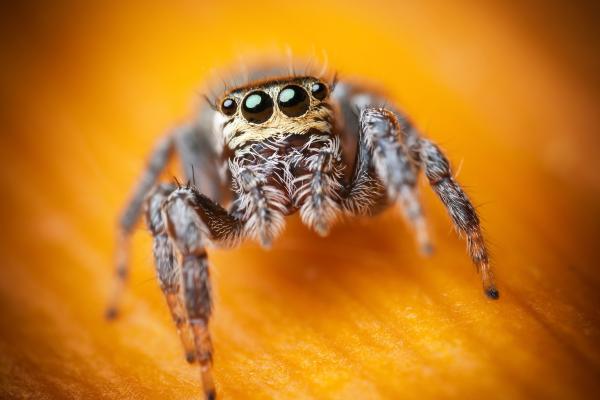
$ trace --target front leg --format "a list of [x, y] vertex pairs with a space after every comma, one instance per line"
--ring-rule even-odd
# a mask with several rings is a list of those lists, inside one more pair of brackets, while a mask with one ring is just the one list
[[[408, 148], [402, 140], [402, 131], [396, 116], [391, 112], [383, 108], [364, 107], [360, 115], [360, 128], [359, 157], [355, 182], [356, 186], [362, 185], [367, 186], [361, 190], [355, 187], [353, 191], [367, 194], [370, 189], [377, 194], [381, 189], [374, 181], [379, 180], [385, 189], [388, 200], [399, 203], [401, 210], [414, 229], [416, 234], [417, 243], [422, 253], [429, 254], [433, 251], [416, 186], [417, 182], [418, 165], [411, 159]], [[360, 204], [360, 199], [354, 200], [351, 196], [347, 202]], [[370, 172], [374, 168], [375, 176]]]
[[341, 178], [341, 170], [339, 164], [341, 158], [339, 138], [335, 137], [324, 136], [322, 137], [315, 137], [299, 150], [302, 155], [299, 164], [307, 173], [295, 178], [294, 183], [297, 188], [293, 196], [296, 205], [300, 207], [300, 215], [304, 224], [313, 229], [321, 236], [326, 236], [331, 226], [337, 218], [340, 212], [340, 202], [339, 195], [342, 189]]
[[236, 157], [228, 163], [232, 177], [232, 185], [236, 198], [231, 208], [234, 216], [242, 222], [244, 235], [259, 241], [263, 247], [268, 248], [276, 236], [282, 231], [284, 224], [284, 217], [287, 210], [286, 197], [279, 185], [273, 183], [277, 165], [276, 161], [272, 160], [264, 165], [254, 162], [252, 158], [248, 159], [243, 156]]
[[181, 269], [180, 273], [186, 314], [193, 337], [195, 360], [199, 363], [205, 398], [215, 399], [215, 387], [212, 375], [212, 345], [209, 330], [209, 324], [212, 306], [209, 267], [206, 246], [211, 243], [231, 245], [241, 239], [243, 225], [240, 221], [214, 202], [191, 187], [182, 187], [174, 190], [163, 204], [161, 212], [169, 242], [172, 244]]
[[193, 363], [196, 358], [195, 349], [192, 338], [186, 311], [182, 301], [181, 266], [176, 256], [172, 242], [167, 234], [163, 216], [162, 209], [169, 195], [176, 189], [175, 185], [169, 184], [162, 184], [157, 186], [149, 196], [146, 203], [146, 222], [153, 238], [153, 252], [156, 271], [160, 286], [183, 345], [187, 361]]
[[[417, 236], [422, 244], [428, 245], [424, 219], [421, 212], [421, 207], [415, 195], [416, 177], [419, 167], [423, 168], [432, 187], [446, 207], [458, 232], [466, 235], [468, 252], [481, 275], [485, 294], [492, 299], [496, 299], [500, 296], [495, 284], [487, 250], [476, 211], [467, 196], [452, 176], [448, 160], [437, 146], [430, 141], [419, 137], [413, 129], [409, 135], [402, 131], [402, 127], [395, 114], [387, 109], [366, 106], [361, 109], [360, 121], [361, 133], [359, 159], [354, 185], [360, 184], [362, 175], [363, 186], [377, 188], [373, 181], [363, 178], [370, 175], [368, 165], [372, 166], [387, 191], [388, 197], [399, 196], [417, 230]], [[359, 190], [351, 187], [350, 192], [366, 192], [366, 188]]]

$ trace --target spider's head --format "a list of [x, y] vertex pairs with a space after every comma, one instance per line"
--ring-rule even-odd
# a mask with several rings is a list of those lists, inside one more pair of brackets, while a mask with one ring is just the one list
[[331, 132], [333, 113], [329, 98], [332, 87], [313, 76], [282, 78], [256, 82], [230, 90], [221, 97], [217, 110], [216, 127], [222, 133], [224, 142], [232, 151], [248, 142], [257, 142], [284, 134], [296, 134], [300, 135], [315, 131], [326, 132]]

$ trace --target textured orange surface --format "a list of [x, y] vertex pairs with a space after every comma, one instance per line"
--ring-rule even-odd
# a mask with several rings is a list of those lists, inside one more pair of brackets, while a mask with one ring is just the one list
[[[480, 210], [493, 251], [501, 299], [494, 303], [483, 298], [478, 278], [440, 205], [424, 184], [423, 192], [438, 252], [429, 260], [418, 256], [409, 233], [398, 216], [390, 211], [373, 220], [352, 221], [336, 227], [329, 238], [321, 239], [304, 229], [295, 217], [269, 253], [250, 243], [233, 251], [210, 251], [216, 299], [212, 330], [215, 348], [215, 378], [221, 398], [339, 399], [514, 398], [590, 398], [600, 390], [600, 276], [598, 259], [600, 171], [597, 59], [593, 38], [598, 36], [595, 13], [589, 8], [529, 3], [515, 8], [493, 3], [432, 1], [403, 3], [371, 1], [364, 7], [351, 2], [227, 2], [223, 5], [188, 2], [98, 6], [85, 3], [22, 6], [2, 11], [0, 81], [0, 186], [2, 190], [0, 213], [0, 398], [45, 399], [190, 399], [200, 395], [197, 369], [186, 364], [163, 298], [154, 279], [149, 236], [141, 226], [134, 240], [133, 273], [121, 320], [109, 325], [101, 318], [110, 283], [115, 220], [153, 142], [162, 132], [191, 114], [196, 91], [213, 68], [223, 66], [254, 50], [283, 52], [286, 45], [299, 55], [328, 53], [330, 65], [344, 75], [360, 75], [384, 86], [413, 117], [417, 124], [446, 150]], [[175, 164], [166, 176], [180, 174]]]

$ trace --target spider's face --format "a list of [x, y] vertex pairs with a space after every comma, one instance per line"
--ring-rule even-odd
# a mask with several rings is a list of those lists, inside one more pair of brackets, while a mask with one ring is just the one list
[[330, 132], [332, 127], [332, 108], [329, 102], [330, 86], [313, 77], [294, 77], [254, 83], [227, 92], [221, 99], [216, 120], [217, 127], [222, 133], [224, 142], [232, 151], [248, 142], [257, 142], [284, 134], [306, 134], [310, 131]]

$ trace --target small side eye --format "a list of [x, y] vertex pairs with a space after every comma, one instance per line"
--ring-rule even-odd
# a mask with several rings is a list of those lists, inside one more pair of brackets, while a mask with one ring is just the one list
[[281, 111], [286, 115], [290, 117], [297, 117], [306, 113], [310, 104], [308, 96], [305, 90], [299, 86], [295, 85], [289, 85], [281, 90], [278, 97], [278, 104]]
[[237, 104], [234, 100], [230, 98], [226, 98], [222, 103], [221, 105], [221, 109], [222, 113], [228, 116], [232, 116], [236, 112], [237, 108]]
[[315, 98], [319, 100], [323, 100], [328, 94], [328, 90], [326, 85], [320, 82], [316, 82], [311, 85], [311, 93]]
[[258, 124], [267, 121], [271, 116], [273, 112], [273, 101], [269, 95], [262, 91], [253, 91], [246, 96], [242, 103], [242, 113], [245, 119], [249, 122]]

